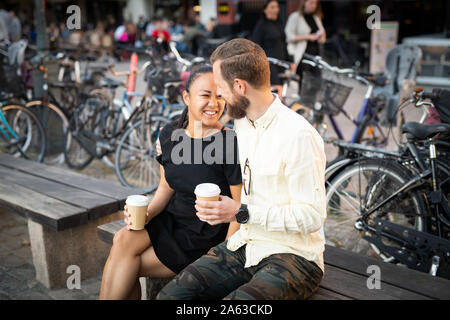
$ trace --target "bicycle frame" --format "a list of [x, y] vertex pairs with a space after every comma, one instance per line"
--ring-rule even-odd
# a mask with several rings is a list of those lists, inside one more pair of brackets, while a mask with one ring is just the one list
[[6, 119], [2, 110], [0, 108], [0, 123], [4, 125], [7, 131], [8, 131], [7, 133], [4, 129], [3, 126], [0, 126], [0, 131], [6, 140], [10, 140], [11, 138], [8, 134], [8, 133], [9, 132], [12, 137], [12, 138], [16, 139], [18, 139], [19, 138], [12, 128], [11, 128]]

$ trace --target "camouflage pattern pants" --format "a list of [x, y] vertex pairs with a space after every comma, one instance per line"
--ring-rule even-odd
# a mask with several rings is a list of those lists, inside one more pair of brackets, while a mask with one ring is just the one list
[[274, 300], [285, 299], [300, 300], [309, 298], [318, 288], [323, 276], [323, 272], [316, 264], [296, 255], [284, 253], [280, 254], [274, 254], [264, 259], [256, 266], [245, 268], [245, 245], [234, 252], [227, 249], [225, 241], [212, 249], [205, 255], [187, 267], [162, 289], [156, 298], [160, 300], [214, 300], [218, 299], [233, 300]]

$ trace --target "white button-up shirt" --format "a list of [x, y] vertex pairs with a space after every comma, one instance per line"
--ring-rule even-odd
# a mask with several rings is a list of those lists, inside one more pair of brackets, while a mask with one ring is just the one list
[[256, 265], [264, 258], [277, 253], [293, 253], [315, 263], [324, 271], [323, 254], [325, 240], [322, 235], [321, 230], [326, 217], [325, 175], [326, 159], [323, 140], [307, 120], [287, 107], [276, 97], [264, 115], [253, 123], [245, 117], [235, 121], [235, 130], [237, 135], [240, 161], [242, 171], [247, 159], [251, 174], [250, 192], [248, 196], [242, 191], [242, 202], [248, 205], [249, 219], [228, 241], [227, 248], [233, 252], [247, 243], [245, 268]]

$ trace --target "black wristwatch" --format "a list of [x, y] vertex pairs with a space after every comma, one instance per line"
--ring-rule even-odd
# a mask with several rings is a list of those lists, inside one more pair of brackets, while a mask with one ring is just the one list
[[241, 206], [235, 216], [238, 223], [243, 224], [247, 223], [249, 219], [249, 213], [247, 207], [247, 205], [243, 204], [241, 204]]

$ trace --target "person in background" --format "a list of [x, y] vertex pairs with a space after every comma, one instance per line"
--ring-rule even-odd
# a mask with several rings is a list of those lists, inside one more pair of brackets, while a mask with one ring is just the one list
[[147, 24], [147, 21], [146, 21], [144, 16], [139, 16], [139, 18], [137, 24], [137, 41], [145, 42], [145, 32]]
[[[288, 43], [287, 48], [288, 53], [293, 56], [297, 74], [302, 77], [303, 72], [309, 72], [319, 78], [321, 77], [320, 70], [301, 63], [304, 52], [313, 55], [319, 55], [319, 44], [326, 42], [326, 33], [321, 21], [322, 14], [320, 5], [318, 0], [300, 0], [298, 10], [290, 15], [286, 24], [285, 31], [287, 43]], [[301, 89], [301, 80], [299, 86], [299, 92]]]
[[201, 17], [200, 13], [197, 12], [194, 17], [195, 25], [196, 28], [203, 32], [207, 32], [206, 31], [205, 25], [201, 22]]
[[66, 23], [62, 22], [61, 22], [59, 26], [61, 42], [62, 45], [67, 44], [70, 34], [70, 30], [67, 28]]
[[51, 22], [47, 28], [47, 32], [49, 44], [50, 48], [56, 48], [60, 46], [61, 45], [60, 40], [61, 42], [60, 35], [60, 31], [55, 22]]
[[0, 41], [3, 40], [8, 40], [9, 38], [9, 32], [8, 28], [9, 24], [9, 13], [5, 10], [4, 9], [0, 3]]
[[20, 40], [21, 34], [21, 24], [19, 19], [16, 14], [15, 10], [10, 10], [10, 18], [8, 27], [9, 33], [9, 37], [11, 42], [15, 42], [19, 40]]
[[160, 18], [156, 18], [154, 21], [155, 28], [152, 33], [152, 43], [158, 43], [161, 45], [161, 49], [166, 52], [169, 50], [169, 43], [171, 39], [171, 36], [168, 29], [165, 28], [163, 22]]
[[[256, 25], [253, 31], [252, 38], [253, 41], [261, 46], [265, 52], [267, 56], [282, 60], [287, 60], [288, 56], [287, 55], [285, 37], [283, 29], [283, 25], [279, 18], [279, 3], [275, 0], [270, 0], [265, 3], [263, 11], [263, 15]], [[279, 76], [283, 70], [281, 67], [271, 64], [270, 65], [270, 81], [273, 89], [277, 90], [278, 94], [281, 95], [282, 87], [282, 81]]]

